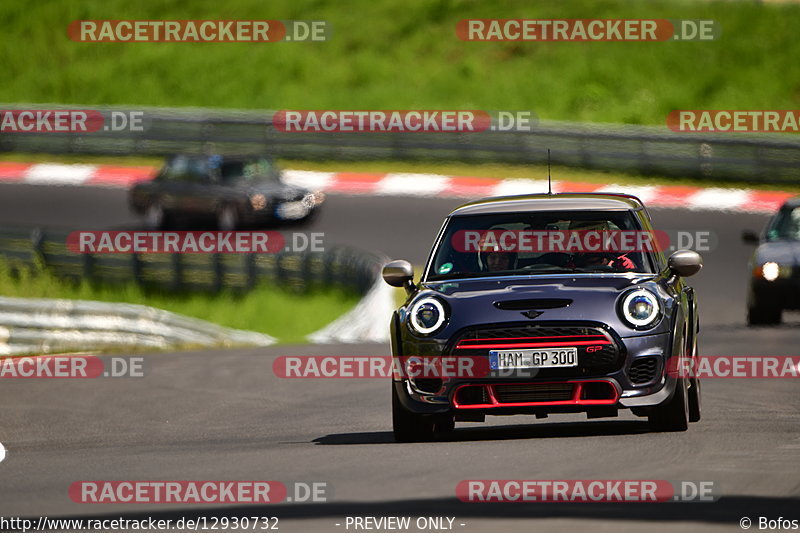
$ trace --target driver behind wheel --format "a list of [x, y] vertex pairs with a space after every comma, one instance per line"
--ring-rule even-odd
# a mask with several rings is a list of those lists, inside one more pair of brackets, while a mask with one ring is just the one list
[[[627, 256], [627, 253], [612, 252], [581, 252], [574, 254], [569, 266], [575, 268], [581, 268], [593, 266], [607, 266], [618, 271], [630, 271], [636, 269], [636, 265], [632, 259]], [[605, 220], [593, 221], [588, 221], [572, 220], [569, 225], [569, 231], [580, 231], [582, 232], [591, 231], [601, 232], [612, 231], [609, 222]]]
[[517, 269], [517, 253], [512, 251], [503, 251], [497, 244], [488, 244], [484, 241], [479, 243], [478, 262], [479, 269], [483, 272], [497, 272]]
[[514, 252], [493, 251], [485, 254], [484, 259], [487, 271], [491, 272], [495, 272], [515, 269], [516, 260], [517, 254]]

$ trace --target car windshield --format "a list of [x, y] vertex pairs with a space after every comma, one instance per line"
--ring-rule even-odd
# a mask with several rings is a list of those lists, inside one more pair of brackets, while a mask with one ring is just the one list
[[223, 182], [238, 181], [246, 181], [250, 182], [263, 181], [278, 181], [279, 174], [273, 162], [267, 158], [257, 158], [255, 159], [222, 161], [219, 167], [220, 180]]
[[781, 239], [788, 240], [800, 240], [800, 207], [782, 209], [777, 215], [770, 226], [767, 231], [767, 240], [777, 240]]
[[431, 281], [457, 278], [514, 275], [534, 275], [568, 273], [618, 273], [627, 272], [654, 273], [654, 259], [651, 251], [657, 248], [651, 233], [642, 231], [635, 216], [629, 211], [551, 211], [459, 216], [450, 219], [429, 265], [426, 278]]

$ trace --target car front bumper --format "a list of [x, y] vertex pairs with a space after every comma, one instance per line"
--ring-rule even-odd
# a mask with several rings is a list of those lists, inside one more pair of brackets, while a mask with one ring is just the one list
[[[646, 408], [660, 404], [672, 397], [677, 381], [675, 373], [666, 371], [675, 365], [671, 355], [670, 333], [622, 339], [626, 355], [625, 362], [617, 371], [599, 375], [554, 378], [518, 377], [446, 377], [436, 380], [405, 377], [395, 380], [394, 385], [399, 398], [406, 409], [419, 414], [435, 414], [453, 412], [470, 412], [484, 414], [532, 414], [566, 412], [589, 412], [598, 409]], [[652, 380], [643, 381], [632, 372], [644, 358], [654, 365]], [[474, 401], [464, 402], [464, 390], [469, 390]], [[547, 396], [548, 392], [554, 392], [552, 397]]]

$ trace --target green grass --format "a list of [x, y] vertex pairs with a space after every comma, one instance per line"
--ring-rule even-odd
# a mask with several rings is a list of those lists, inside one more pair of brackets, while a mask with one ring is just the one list
[[351, 309], [360, 299], [359, 295], [339, 289], [318, 289], [306, 294], [299, 294], [268, 286], [260, 286], [245, 294], [238, 295], [230, 292], [217, 294], [199, 293], [170, 293], [152, 290], [148, 291], [133, 283], [121, 285], [100, 285], [84, 281], [76, 284], [55, 277], [42, 269], [20, 269], [12, 272], [6, 262], [0, 261], [0, 295], [9, 297], [77, 299], [140, 304], [154, 307], [234, 328], [262, 332], [277, 338], [281, 343], [302, 343], [306, 335], [321, 328]]
[[[56, 0], [45, 2], [0, 2], [0, 57], [3, 67], [0, 101], [102, 105], [196, 106], [259, 109], [381, 108], [386, 109], [427, 108], [505, 110], [532, 110], [544, 119], [664, 125], [667, 113], [673, 109], [720, 108], [797, 108], [800, 103], [800, 39], [796, 38], [800, 7], [795, 4], [677, 0], [563, 0], [556, 2], [441, 0], [345, 0], [230, 0], [226, 2], [167, 0], [139, 3], [117, 0], [90, 3]], [[455, 37], [455, 22], [467, 18], [664, 18], [715, 19], [722, 25], [722, 38], [713, 42], [600, 42], [594, 43], [464, 42]], [[91, 19], [297, 19], [330, 21], [334, 38], [323, 43], [79, 43], [68, 40], [66, 29], [72, 20]]]

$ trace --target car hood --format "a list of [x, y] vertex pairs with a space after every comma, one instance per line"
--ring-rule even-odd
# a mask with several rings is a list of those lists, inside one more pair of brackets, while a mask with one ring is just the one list
[[782, 240], [778, 241], [773, 241], [761, 244], [756, 250], [753, 257], [753, 262], [760, 264], [767, 262], [774, 262], [785, 265], [795, 265], [800, 264], [800, 241], [790, 240]]
[[[667, 291], [663, 280], [652, 274], [630, 274], [626, 275], [595, 275], [587, 276], [557, 275], [495, 278], [491, 279], [457, 280], [425, 283], [415, 300], [425, 295], [438, 297], [445, 301], [450, 309], [450, 318], [444, 334], [449, 335], [464, 327], [485, 324], [515, 322], [536, 323], [550, 321], [594, 321], [608, 324], [622, 337], [648, 335], [669, 331], [669, 320], [662, 319], [656, 327], [648, 330], [635, 330], [621, 319], [618, 310], [619, 299], [621, 295], [637, 288], [645, 288], [656, 294], [662, 302], [662, 309], [667, 317], [673, 313], [674, 300]], [[541, 313], [533, 318], [524, 314], [532, 309]]]

